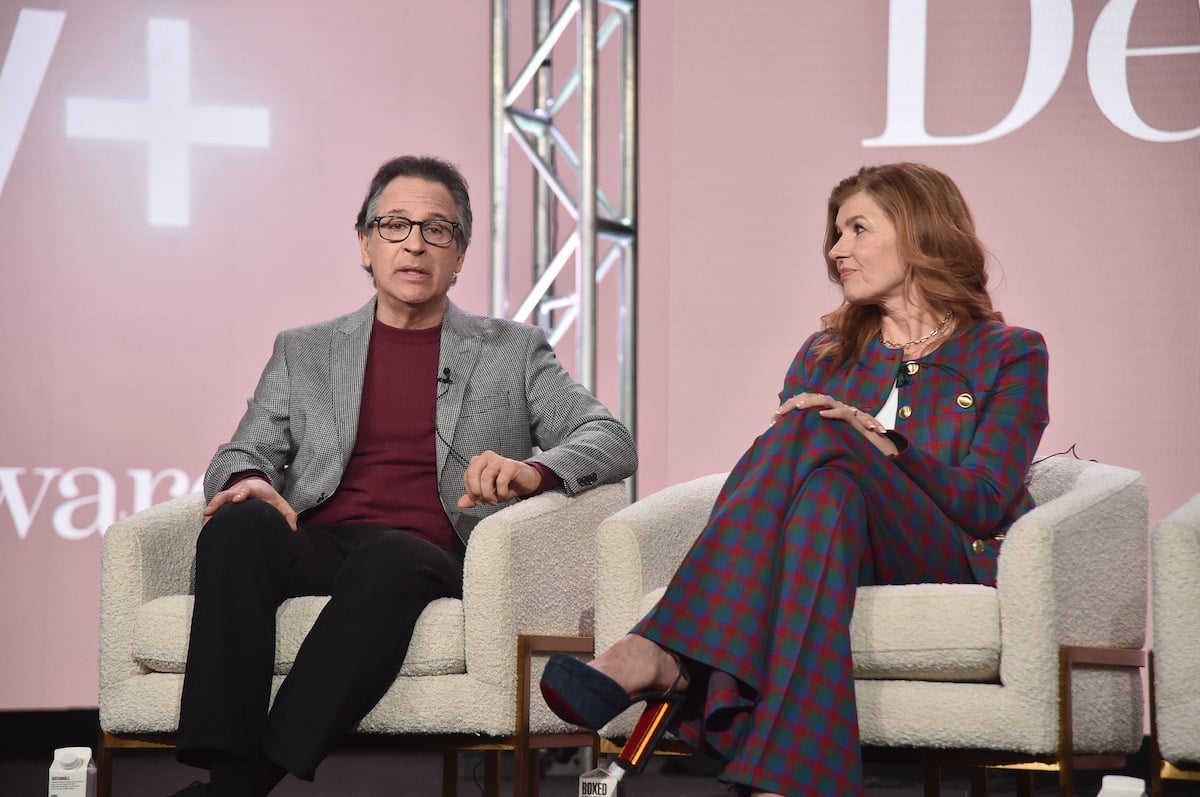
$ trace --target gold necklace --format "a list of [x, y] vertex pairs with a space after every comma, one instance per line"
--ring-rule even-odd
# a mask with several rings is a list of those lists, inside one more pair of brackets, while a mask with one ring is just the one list
[[891, 349], [902, 349], [923, 344], [942, 332], [952, 317], [952, 312], [947, 312], [946, 316], [942, 319], [940, 323], [926, 335], [916, 340], [912, 340], [904, 343], [899, 343], [887, 340], [883, 337], [882, 328], [879, 335], [879, 339], [884, 346]]

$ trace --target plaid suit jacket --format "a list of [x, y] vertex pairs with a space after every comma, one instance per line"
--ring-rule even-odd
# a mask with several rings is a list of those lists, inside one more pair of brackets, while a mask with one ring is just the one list
[[[479, 520], [506, 505], [457, 508], [465, 465], [450, 453], [449, 445], [466, 460], [488, 449], [511, 459], [539, 461], [559, 476], [568, 495], [625, 478], [637, 469], [636, 447], [629, 430], [561, 367], [541, 328], [467, 313], [449, 302], [443, 321], [438, 369], [450, 382], [438, 386], [436, 450], [440, 497], [444, 510], [464, 543]], [[208, 501], [238, 472], [261, 470], [298, 514], [322, 502], [336, 491], [355, 444], [368, 347], [376, 306], [374, 298], [358, 311], [332, 320], [284, 332], [276, 337], [273, 353], [231, 441], [219, 447], [203, 480]]]
[[871, 414], [879, 413], [894, 383], [898, 385], [900, 410], [892, 437], [902, 451], [892, 460], [964, 533], [963, 541], [976, 576], [983, 583], [994, 583], [999, 548], [1007, 527], [1034, 504], [1026, 488], [1026, 476], [1049, 418], [1047, 394], [1048, 360], [1044, 339], [1035, 331], [993, 322], [977, 322], [950, 339], [928, 356], [905, 362], [900, 351], [887, 349], [875, 338], [858, 361], [838, 370], [829, 358], [818, 360], [811, 347], [828, 333], [813, 334], [800, 349], [786, 377], [780, 401], [802, 392], [821, 392]]

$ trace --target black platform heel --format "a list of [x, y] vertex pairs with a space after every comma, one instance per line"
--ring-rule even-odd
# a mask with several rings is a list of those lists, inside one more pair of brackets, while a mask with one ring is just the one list
[[617, 759], [617, 763], [626, 771], [641, 772], [668, 729], [673, 726], [685, 702], [685, 696], [679, 689], [681, 682], [690, 680], [680, 657], [671, 651], [667, 651], [677, 663], [678, 671], [672, 685], [663, 691], [654, 690], [630, 696], [613, 679], [573, 657], [565, 654], [555, 654], [548, 662], [540, 682], [541, 691], [547, 704], [555, 714], [566, 721], [579, 726], [598, 729], [638, 702], [645, 702], [646, 706]]

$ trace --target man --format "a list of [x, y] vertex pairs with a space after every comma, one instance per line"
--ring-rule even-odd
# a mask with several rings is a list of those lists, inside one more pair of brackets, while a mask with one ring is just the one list
[[[417, 618], [432, 599], [461, 596], [463, 554], [473, 527], [508, 501], [556, 488], [571, 494], [628, 477], [637, 467], [635, 447], [629, 431], [561, 368], [539, 328], [468, 314], [447, 300], [470, 243], [472, 218], [466, 182], [455, 167], [441, 159], [408, 156], [383, 164], [372, 181], [356, 221], [363, 266], [373, 279], [377, 294], [364, 308], [337, 319], [282, 333], [233, 438], [218, 449], [205, 475], [206, 523], [197, 542], [195, 604], [177, 740], [179, 761], [211, 770], [211, 783], [194, 783], [177, 795], [267, 795], [287, 772], [310, 781], [326, 753], [380, 700], [401, 668]], [[287, 596], [330, 594], [269, 711], [276, 607]]]

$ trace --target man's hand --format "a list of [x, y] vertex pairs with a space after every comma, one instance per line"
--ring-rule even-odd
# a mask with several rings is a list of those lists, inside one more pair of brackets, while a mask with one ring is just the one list
[[239, 481], [227, 489], [217, 493], [204, 510], [204, 522], [211, 518], [218, 508], [227, 503], [239, 503], [252, 498], [262, 499], [279, 511], [293, 531], [297, 531], [297, 514], [287, 502], [266, 479], [258, 477], [251, 477]]
[[486, 451], [471, 459], [463, 478], [465, 494], [456, 502], [461, 509], [486, 504], [492, 505], [530, 494], [541, 485], [541, 473], [533, 466], [521, 461], [509, 459], [491, 451]]

